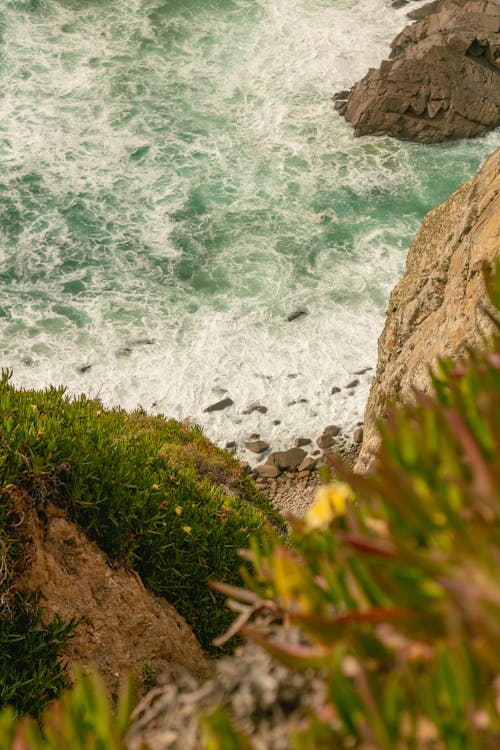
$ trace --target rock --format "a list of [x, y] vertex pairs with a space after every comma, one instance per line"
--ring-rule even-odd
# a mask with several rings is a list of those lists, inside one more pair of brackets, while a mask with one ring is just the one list
[[300, 448], [292, 448], [285, 451], [279, 451], [271, 453], [268, 458], [267, 463], [276, 467], [281, 470], [284, 470], [297, 467], [307, 455], [305, 451]]
[[78, 372], [81, 372], [79, 373], [84, 374], [91, 370], [91, 369], [93, 366], [92, 364], [88, 364], [86, 365], [85, 365], [78, 367]]
[[346, 389], [350, 389], [356, 387], [358, 384], [359, 386], [359, 379], [355, 379], [345, 386]]
[[300, 437], [295, 440], [295, 446], [293, 447], [300, 448], [307, 445], [308, 445], [312, 442], [310, 438], [309, 438]]
[[281, 424], [281, 420], [274, 420], [273, 419], [272, 423], [275, 427], [276, 426]]
[[270, 464], [268, 460], [267, 462], [263, 464], [256, 467], [255, 472], [259, 475], [263, 477], [270, 478], [276, 478], [280, 474], [280, 470], [276, 465]]
[[288, 314], [286, 319], [288, 322], [292, 322], [298, 318], [303, 316], [307, 314], [307, 310], [303, 308], [297, 308], [290, 313]]
[[264, 441], [260, 440], [256, 440], [254, 441], [246, 442], [245, 447], [250, 451], [256, 454], [260, 454], [264, 452], [269, 449], [269, 444]]
[[331, 447], [335, 442], [334, 437], [330, 434], [323, 434], [316, 441], [319, 448], [323, 449], [327, 449]]
[[317, 466], [317, 460], [310, 457], [306, 457], [299, 465], [297, 469], [298, 473], [311, 471]]
[[230, 441], [225, 444], [225, 450], [232, 451], [230, 450], [235, 450], [237, 447], [237, 443], [234, 441]]
[[323, 433], [325, 435], [337, 436], [340, 432], [341, 430], [340, 426], [336, 425], [329, 425], [324, 428]]
[[223, 410], [234, 404], [234, 401], [229, 397], [227, 397], [207, 407], [203, 410], [205, 414], [206, 413]]
[[132, 353], [132, 348], [130, 347], [123, 347], [119, 349], [115, 352], [115, 353], [117, 357], [129, 357]]
[[500, 5], [496, 0], [439, 0], [422, 19], [406, 27], [392, 42], [390, 60], [384, 60], [378, 69], [370, 69], [366, 76], [352, 88], [346, 100], [345, 91], [334, 97], [338, 111], [353, 125], [356, 135], [391, 135], [399, 138], [431, 143], [480, 135], [500, 125]]
[[331, 391], [331, 395], [335, 395], [337, 393], [341, 392], [341, 388], [336, 386], [334, 386]]
[[365, 411], [363, 444], [356, 466], [356, 471], [366, 471], [372, 463], [372, 456], [379, 444], [376, 420], [385, 416], [390, 403], [413, 402], [415, 389], [426, 392], [430, 390], [429, 366], [435, 366], [438, 357], [458, 357], [469, 346], [478, 344], [483, 336], [491, 333], [492, 325], [487, 313], [488, 305], [482, 272], [482, 264], [492, 262], [499, 252], [500, 218], [500, 149], [496, 150], [471, 181], [463, 185], [445, 202], [427, 214], [408, 254], [405, 275], [390, 295], [386, 322], [378, 344], [378, 364]]
[[373, 367], [369, 366], [356, 371], [355, 370], [353, 374], [358, 375], [362, 375], [369, 371], [373, 369]]
[[321, 455], [321, 451], [317, 450], [313, 451], [312, 450], [311, 456], [316, 457], [320, 457]]
[[258, 440], [260, 438], [260, 434], [256, 433], [252, 433], [249, 437], [250, 440]]
[[353, 439], [356, 444], [360, 444], [362, 442], [363, 438], [363, 427], [359, 427], [354, 430], [353, 435]]
[[287, 406], [292, 406], [297, 404], [301, 404], [308, 403], [308, 399], [306, 398], [299, 398], [301, 399], [294, 400], [290, 402], [287, 403]]
[[436, 12], [439, 6], [440, 0], [435, 0], [432, 2], [427, 3], [416, 10], [411, 11], [406, 14], [409, 19], [414, 20], [422, 20], [432, 13]]
[[267, 407], [258, 403], [254, 403], [254, 404], [249, 405], [243, 412], [244, 415], [248, 415], [253, 413], [256, 412], [264, 414], [267, 413]]

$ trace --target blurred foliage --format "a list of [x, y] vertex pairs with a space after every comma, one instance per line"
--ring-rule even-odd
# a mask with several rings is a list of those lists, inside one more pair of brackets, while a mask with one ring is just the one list
[[73, 689], [62, 692], [60, 699], [51, 704], [38, 721], [28, 717], [18, 720], [12, 708], [5, 709], [0, 715], [0, 749], [5, 750], [95, 750], [121, 750], [125, 748], [124, 739], [129, 726], [134, 700], [134, 692], [130, 682], [125, 683], [121, 691], [116, 707], [112, 703], [101, 679], [98, 675], [85, 675], [78, 672]]
[[[335, 461], [334, 468], [338, 481], [324, 486], [304, 520], [295, 520], [289, 546], [278, 541], [252, 545], [244, 556], [253, 563], [253, 574], [245, 574], [246, 590], [215, 583], [239, 615], [230, 632], [240, 630], [292, 669], [325, 670], [329, 701], [293, 740], [294, 750], [358, 748], [374, 750], [490, 750], [500, 747], [500, 369], [500, 337], [497, 333], [483, 352], [469, 351], [460, 362], [442, 361], [433, 376], [433, 395], [416, 394], [416, 403], [393, 411], [381, 428], [383, 440], [373, 472], [359, 477]], [[302, 632], [305, 643], [290, 647], [249, 622], [254, 615], [268, 610]], [[500, 266], [486, 278], [492, 303], [500, 308]]]
[[9, 604], [9, 616], [0, 617], [0, 706], [15, 705], [19, 714], [26, 713], [38, 714], [48, 702], [54, 699], [64, 685], [64, 676], [65, 666], [59, 658], [60, 651], [75, 627], [75, 622], [66, 623], [58, 619], [45, 626], [41, 623], [39, 614], [32, 603], [16, 595]]
[[[248, 544], [250, 534], [264, 534], [269, 520], [277, 526], [283, 523], [266, 496], [260, 494], [234, 457], [214, 446], [204, 437], [200, 428], [137, 412], [104, 409], [100, 402], [82, 397], [70, 399], [61, 387], [40, 391], [14, 389], [6, 371], [0, 379], [0, 644], [2, 648], [0, 706], [11, 703], [21, 712], [38, 713], [46, 699], [54, 697], [61, 682], [62, 670], [58, 656], [68, 630], [61, 622], [43, 630], [28, 606], [23, 615], [19, 600], [15, 614], [11, 608], [17, 579], [31, 559], [32, 549], [31, 531], [38, 515], [43, 520], [45, 506], [51, 502], [65, 509], [69, 517], [117, 564], [136, 570], [149, 590], [166, 597], [188, 621], [204, 648], [212, 649], [211, 639], [229, 624], [232, 615], [222, 606], [223, 598], [209, 589], [206, 582], [210, 576], [241, 583], [238, 549]], [[21, 641], [25, 642], [22, 660], [18, 660]], [[43, 655], [41, 650], [44, 637], [48, 643]]]

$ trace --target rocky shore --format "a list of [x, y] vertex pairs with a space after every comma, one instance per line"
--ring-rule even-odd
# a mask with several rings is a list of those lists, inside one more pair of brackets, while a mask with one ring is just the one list
[[347, 91], [338, 92], [334, 97], [336, 109], [353, 125], [356, 135], [386, 135], [428, 143], [478, 136], [500, 125], [500, 4], [495, 0], [436, 0], [408, 14], [412, 22], [392, 42], [389, 60], [384, 60], [378, 69], [370, 69], [364, 78]]

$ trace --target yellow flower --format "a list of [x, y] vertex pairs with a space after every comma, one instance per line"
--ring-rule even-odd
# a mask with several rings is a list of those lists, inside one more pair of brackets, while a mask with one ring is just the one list
[[159, 490], [159, 484], [156, 483], [152, 485], [152, 490], [156, 491]]
[[186, 534], [190, 534], [191, 532], [191, 527], [186, 525], [182, 527], [184, 531]]
[[175, 512], [179, 517], [182, 513], [182, 507], [180, 506], [176, 506], [175, 511]]
[[347, 505], [354, 497], [354, 493], [348, 484], [339, 482], [321, 486], [316, 493], [315, 502], [307, 512], [305, 516], [306, 526], [310, 529], [321, 528], [327, 526], [335, 518], [345, 514]]

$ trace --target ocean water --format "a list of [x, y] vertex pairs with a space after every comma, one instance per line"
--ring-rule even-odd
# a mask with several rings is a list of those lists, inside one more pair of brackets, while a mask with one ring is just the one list
[[[370, 370], [352, 392], [344, 388], [356, 370], [375, 365], [377, 341], [389, 292], [403, 272], [406, 252], [424, 214], [474, 173], [482, 159], [500, 143], [500, 132], [475, 141], [429, 147], [376, 138], [358, 139], [334, 110], [331, 95], [355, 82], [387, 55], [389, 42], [404, 25], [404, 9], [396, 11], [384, 0], [0, 0], [0, 365], [13, 369], [14, 382], [26, 388], [64, 382], [72, 394], [84, 391], [106, 403], [196, 420], [216, 442], [243, 441], [254, 431], [271, 440], [273, 447], [286, 447], [297, 434], [316, 437], [325, 425], [335, 421], [348, 433], [361, 418], [370, 380]], [[229, 395], [235, 404], [222, 412], [206, 414], [203, 408]], [[266, 405], [267, 413], [242, 414], [252, 402]], [[304, 307], [308, 314], [287, 323], [288, 313]], [[343, 388], [332, 397], [332, 386]]]

